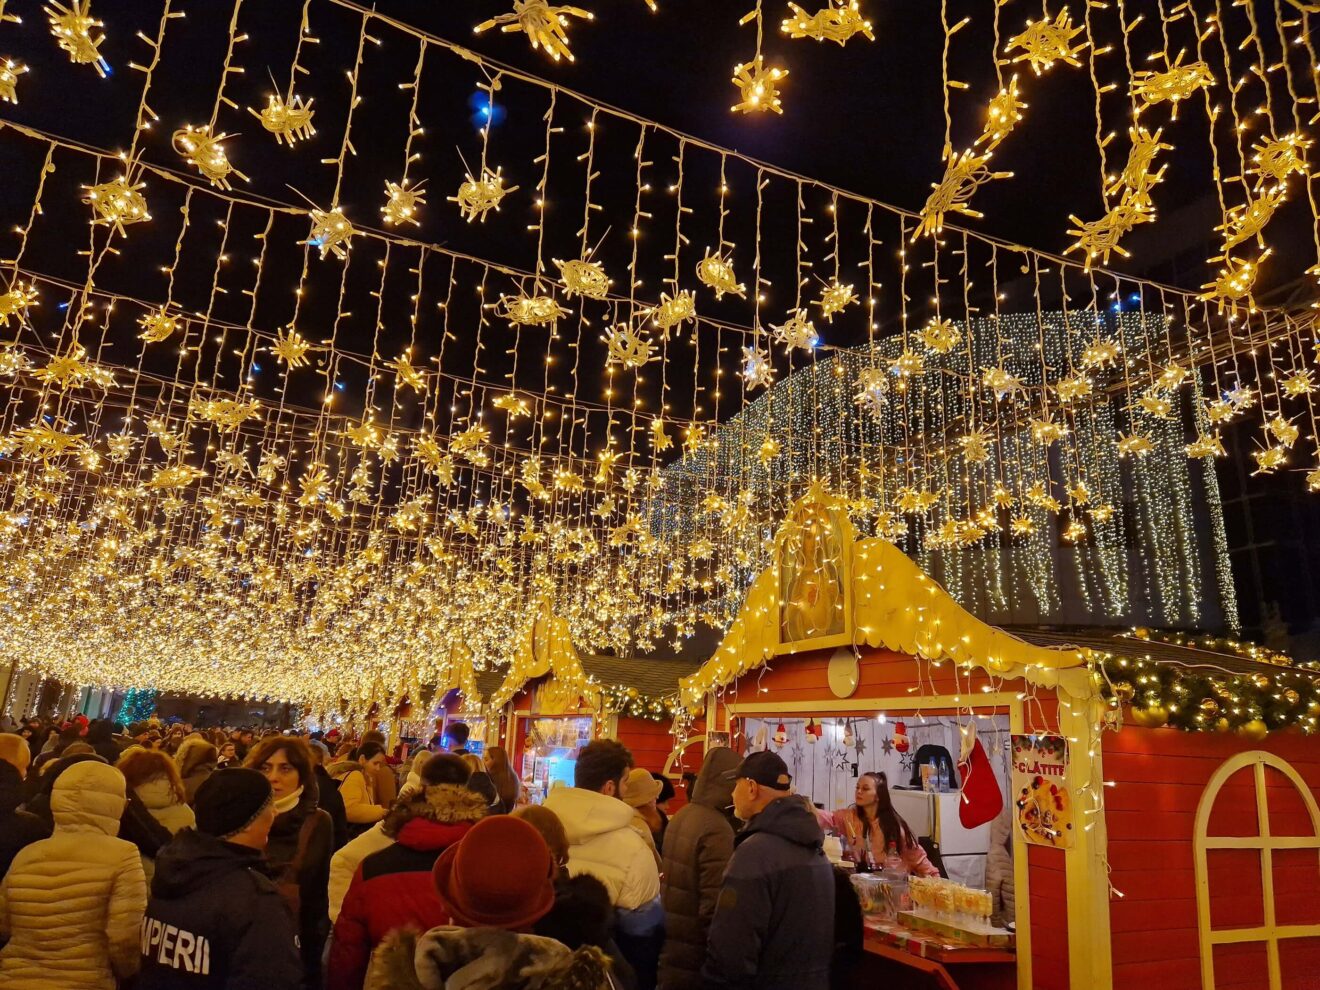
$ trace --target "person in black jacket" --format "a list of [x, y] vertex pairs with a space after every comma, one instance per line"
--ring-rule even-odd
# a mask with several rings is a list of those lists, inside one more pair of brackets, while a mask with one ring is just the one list
[[116, 763], [121, 753], [120, 747], [113, 738], [115, 725], [107, 719], [96, 719], [89, 724], [85, 741], [91, 746], [95, 753], [112, 765]]
[[735, 781], [733, 796], [735, 814], [747, 824], [734, 838], [735, 847], [709, 929], [702, 979], [704, 988], [735, 988], [745, 990], [828, 990], [834, 943], [835, 886], [832, 869], [822, 850], [824, 834], [815, 816], [801, 800], [791, 798], [791, 777], [783, 760], [771, 751], [751, 753], [730, 775]]
[[318, 806], [330, 816], [333, 826], [333, 849], [337, 851], [348, 842], [348, 826], [343, 799], [339, 792], [339, 782], [333, 779], [324, 767], [330, 756], [329, 751], [321, 741], [313, 740], [308, 744], [313, 759], [318, 795]]
[[51, 836], [52, 828], [39, 818], [25, 811], [17, 810], [23, 799], [22, 778], [18, 770], [10, 763], [0, 759], [0, 879], [4, 876], [17, 852], [31, 843]]
[[141, 926], [142, 965], [137, 990], [297, 990], [304, 976], [292, 919], [274, 883], [265, 875], [263, 851], [276, 816], [270, 783], [257, 771], [235, 767], [213, 773], [198, 789], [195, 806], [197, 829], [183, 828], [158, 856], [148, 904]]

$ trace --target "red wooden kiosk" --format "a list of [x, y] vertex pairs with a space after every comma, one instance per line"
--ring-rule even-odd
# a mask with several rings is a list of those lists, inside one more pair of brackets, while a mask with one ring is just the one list
[[[1138, 663], [1150, 644], [1110, 637], [1084, 645], [1058, 636], [1045, 645], [985, 624], [964, 610], [898, 549], [880, 538], [856, 538], [842, 503], [818, 488], [797, 503], [777, 536], [774, 563], [754, 581], [724, 641], [703, 668], [681, 682], [681, 701], [739, 748], [776, 746], [797, 758], [786, 726], [798, 721], [839, 758], [831, 738], [858, 740], [864, 726], [956, 720], [960, 724], [1005, 725], [1014, 739], [1062, 735], [1068, 747], [1060, 784], [1070, 802], [1044, 843], [1028, 823], [1034, 796], [1008, 790], [1017, 957], [959, 952], [870, 931], [866, 947], [878, 956], [906, 963], [911, 986], [1016, 986], [1024, 990], [1096, 990], [1109, 987], [1320, 987], [1320, 817], [1314, 794], [1320, 786], [1320, 738], [1298, 732], [1193, 732], [1157, 727], [1150, 708], [1126, 709], [1113, 699], [1097, 669], [1098, 658], [1128, 652]], [[1250, 668], [1225, 673], [1227, 678], [1272, 676]], [[1174, 654], [1150, 662], [1178, 663]]]

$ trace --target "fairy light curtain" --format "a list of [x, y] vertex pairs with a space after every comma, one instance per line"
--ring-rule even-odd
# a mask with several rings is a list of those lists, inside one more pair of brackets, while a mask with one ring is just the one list
[[[1059, 592], [1041, 543], [1057, 530], [1087, 558], [1080, 583], [1095, 607], [1119, 612], [1130, 597], [1118, 503], [1136, 490], [1141, 530], [1190, 513], [1184, 479], [1222, 454], [1221, 424], [1258, 418], [1257, 470], [1276, 471], [1312, 457], [1314, 371], [1310, 321], [1253, 307], [1245, 227], [1227, 222], [1226, 279], [1199, 293], [1114, 275], [1096, 251], [1058, 257], [943, 226], [970, 217], [971, 192], [996, 176], [986, 157], [1029, 119], [1013, 89], [1085, 65], [1076, 26], [1055, 13], [1036, 41], [1015, 36], [994, 68], [1003, 88], [970, 152], [949, 152], [943, 210], [910, 213], [809, 180], [627, 115], [342, 0], [290, 4], [136, 5], [102, 26], [86, 1], [0, 28], [11, 66], [0, 136], [0, 168], [11, 194], [0, 245], [0, 448], [6, 654], [47, 675], [75, 682], [299, 700], [314, 708], [366, 708], [450, 679], [448, 658], [469, 649], [477, 671], [501, 664], [546, 595], [581, 649], [644, 650], [723, 622], [785, 507], [812, 476], [828, 477], [863, 524], [900, 541], [957, 587], [979, 581], [986, 542], [1006, 540], [1023, 576], [990, 582], [993, 605], [1022, 595], [1047, 612]], [[1097, 181], [1115, 206], [1144, 211], [1160, 176], [1156, 115], [1193, 107], [1164, 80], [1130, 74], [1118, 89], [1097, 89], [1097, 129], [1123, 90], [1143, 110], [1122, 175]], [[1195, 622], [1195, 540], [1154, 541], [1152, 609]], [[1239, 131], [1240, 190], [1264, 177], [1293, 186], [1304, 141], [1248, 153]], [[1263, 83], [1281, 127], [1315, 86], [1290, 60]], [[946, 144], [959, 132], [958, 21], [946, 17]], [[1211, 47], [1226, 42], [1186, 5], [1162, 26]], [[1146, 29], [1123, 13], [1132, 50]], [[1285, 100], [1272, 84], [1286, 75], [1299, 94]], [[560, 32], [535, 36], [567, 56]], [[1243, 114], [1254, 76], [1233, 92]], [[454, 95], [478, 92], [477, 117]], [[1168, 469], [1178, 451], [1201, 464]], [[830, 363], [819, 355], [865, 340]], [[847, 433], [841, 462], [828, 446]]]

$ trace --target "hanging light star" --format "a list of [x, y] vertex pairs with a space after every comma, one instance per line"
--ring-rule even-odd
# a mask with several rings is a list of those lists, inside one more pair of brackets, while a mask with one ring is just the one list
[[764, 467], [768, 466], [773, 459], [778, 456], [781, 451], [781, 445], [773, 436], [767, 435], [764, 439], [758, 450], [758, 461]]
[[1291, 448], [1300, 436], [1300, 428], [1290, 420], [1286, 419], [1280, 414], [1276, 414], [1268, 420], [1266, 425], [1269, 432], [1280, 446], [1287, 448]]
[[1120, 438], [1117, 444], [1119, 458], [1130, 456], [1143, 457], [1154, 449], [1154, 444], [1148, 436], [1134, 432], [1129, 435], [1120, 434]]
[[10, 289], [0, 295], [0, 325], [8, 327], [11, 316], [16, 318], [22, 326], [27, 323], [27, 315], [29, 308], [35, 305], [38, 299], [38, 291], [33, 284], [17, 281], [12, 284]]
[[607, 330], [604, 339], [608, 348], [608, 356], [607, 363], [620, 365], [626, 368], [637, 369], [654, 359], [650, 342], [645, 339], [641, 332], [626, 324], [617, 324]]
[[1247, 260], [1239, 261], [1229, 258], [1214, 280], [1203, 285], [1205, 291], [1198, 297], [1204, 301], [1213, 301], [1217, 303], [1217, 311], [1222, 314], [1226, 309], [1234, 309], [1242, 300], [1247, 300], [1249, 309], [1254, 310], [1250, 297], [1258, 271], [1258, 263]]
[[741, 375], [748, 391], [761, 387], [767, 387], [773, 382], [774, 374], [772, 365], [767, 355], [758, 348], [742, 346], [742, 364]]
[[961, 332], [952, 320], [932, 318], [930, 322], [918, 332], [918, 339], [930, 351], [937, 354], [948, 354], [961, 342], [962, 336]]
[[817, 304], [821, 311], [821, 315], [827, 322], [831, 322], [834, 315], [841, 312], [849, 306], [857, 302], [859, 297], [854, 293], [852, 284], [844, 285], [835, 280], [827, 284], [823, 290]]
[[855, 35], [860, 34], [874, 42], [871, 22], [862, 16], [858, 0], [828, 0], [828, 5], [810, 15], [796, 3], [789, 2], [788, 6], [792, 15], [781, 22], [781, 30], [794, 39], [809, 38], [820, 41], [834, 41], [842, 47]]
[[1252, 473], [1253, 476], [1274, 473], [1287, 462], [1287, 448], [1282, 446], [1269, 446], [1252, 451], [1251, 457], [1256, 461], [1257, 467]]
[[1078, 362], [1084, 369], [1095, 370], [1108, 368], [1114, 366], [1121, 354], [1120, 345], [1114, 341], [1098, 339], [1083, 349]]
[[92, 223], [110, 226], [117, 234], [125, 235], [125, 227], [140, 222], [149, 221], [151, 217], [141, 190], [145, 188], [145, 183], [130, 184], [127, 176], [121, 176], [113, 180], [88, 187], [84, 187], [87, 191], [84, 201], [91, 205], [96, 216]]
[[987, 118], [981, 134], [974, 143], [974, 146], [986, 145], [987, 150], [994, 150], [1014, 129], [1023, 117], [1021, 110], [1027, 109], [1028, 105], [1020, 99], [1018, 77], [1014, 75], [1007, 86], [1003, 87], [990, 101], [987, 107]]
[[313, 348], [295, 329], [289, 327], [278, 330], [275, 343], [270, 349], [277, 359], [283, 362], [291, 369], [303, 367], [309, 363], [307, 355]]
[[990, 459], [993, 438], [989, 432], [982, 427], [971, 431], [958, 439], [964, 458], [970, 463], [983, 463]]
[[515, 296], [507, 295], [501, 297], [495, 312], [514, 325], [543, 326], [552, 324], [562, 317], [569, 315], [569, 311], [563, 307], [551, 296], [520, 293]]
[[1207, 62], [1201, 61], [1182, 64], [1185, 51], [1179, 53], [1173, 63], [1168, 63], [1166, 53], [1161, 53], [1169, 67], [1163, 71], [1145, 70], [1133, 72], [1131, 87], [1132, 95], [1143, 101], [1144, 106], [1149, 107], [1166, 101], [1172, 104], [1171, 119], [1177, 120], [1178, 104], [1200, 90], [1214, 85], [1216, 80]]
[[142, 330], [138, 337], [148, 343], [162, 342], [170, 337], [178, 327], [178, 320], [163, 309], [145, 315], [137, 321]]
[[579, 7], [568, 5], [555, 6], [545, 0], [513, 0], [513, 11], [489, 19], [474, 27], [474, 34], [480, 34], [497, 25], [504, 34], [521, 31], [527, 35], [533, 50], [542, 49], [556, 62], [563, 58], [574, 62], [574, 57], [569, 47], [567, 32], [570, 16], [590, 21], [594, 19], [594, 14]]
[[382, 218], [387, 225], [393, 226], [409, 223], [416, 227], [420, 225], [416, 215], [425, 202], [422, 184], [409, 188], [406, 179], [398, 183], [387, 181], [386, 186], [387, 203], [381, 208]]
[[1301, 369], [1291, 374], [1280, 383], [1285, 394], [1292, 398], [1313, 393], [1316, 388], [1311, 369]]
[[788, 352], [797, 349], [809, 352], [814, 349], [819, 340], [814, 324], [805, 309], [796, 309], [790, 312], [788, 319], [781, 325], [772, 325], [775, 340], [783, 345]]
[[1084, 374], [1080, 373], [1073, 377], [1061, 380], [1053, 387], [1060, 401], [1066, 404], [1091, 395], [1093, 388], [1091, 380]]
[[319, 249], [321, 260], [325, 259], [327, 253], [331, 253], [338, 259], [345, 259], [351, 246], [351, 238], [356, 234], [356, 230], [348, 220], [339, 206], [327, 211], [314, 208], [308, 212], [312, 225], [307, 243]]
[[90, 0], [73, 0], [66, 6], [53, 0], [43, 8], [48, 16], [51, 31], [61, 49], [67, 53], [74, 64], [92, 64], [103, 79], [108, 75], [108, 66], [98, 50], [104, 39], [104, 34], [98, 31], [105, 25], [90, 15]]
[[1292, 132], [1280, 138], [1265, 137], [1254, 145], [1252, 159], [1257, 179], [1255, 188], [1259, 190], [1268, 183], [1283, 184], [1292, 172], [1305, 175], [1307, 170], [1305, 153], [1313, 142], [1297, 132]]
[[176, 152], [195, 167], [213, 186], [227, 191], [231, 189], [229, 178], [231, 174], [247, 182], [247, 176], [235, 169], [229, 161], [223, 143], [231, 136], [227, 134], [212, 135], [210, 127], [206, 125], [196, 127], [189, 125], [173, 133], [172, 144]]
[[1016, 398], [1018, 394], [1026, 395], [1026, 387], [1023, 381], [1003, 368], [994, 367], [983, 369], [982, 378], [982, 384], [994, 394], [997, 401], [1010, 400]]
[[470, 173], [465, 173], [465, 180], [460, 186], [455, 196], [447, 198], [459, 206], [461, 216], [468, 222], [476, 219], [484, 223], [487, 213], [492, 209], [498, 212], [500, 204], [504, 197], [520, 188], [516, 186], [505, 188], [500, 167], [493, 172], [483, 167], [480, 179], [474, 179]]
[[696, 315], [694, 294], [688, 290], [682, 290], [672, 297], [662, 292], [660, 304], [643, 315], [649, 316], [663, 337], [667, 339], [670, 330], [688, 320], [694, 319]]
[[740, 101], [730, 107], [731, 111], [743, 113], [760, 112], [772, 112], [782, 115], [782, 106], [777, 84], [790, 73], [785, 69], [766, 66], [762, 55], [757, 54], [751, 62], [736, 64], [731, 82], [739, 89]]
[[1029, 20], [1027, 29], [1010, 39], [1004, 49], [1006, 54], [1020, 48], [1021, 52], [1010, 60], [1014, 63], [1027, 61], [1035, 74], [1039, 75], [1052, 67], [1055, 61], [1061, 61], [1074, 67], [1082, 65], [1077, 56], [1088, 46], [1086, 40], [1074, 46], [1073, 39], [1085, 29], [1081, 26], [1075, 27], [1071, 23], [1069, 10], [1063, 9], [1052, 22], [1047, 17], [1037, 21]]
[[554, 259], [555, 265], [559, 268], [566, 295], [570, 297], [574, 295], [597, 300], [607, 299], [611, 282], [600, 263], [584, 259], [576, 259], [565, 261]]
[[717, 300], [727, 293], [735, 295], [741, 298], [745, 298], [745, 285], [737, 282], [732, 261], [707, 249], [705, 256], [697, 265], [696, 272], [698, 279], [704, 284], [713, 289]]
[[425, 372], [411, 364], [409, 349], [405, 351], [392, 361], [385, 362], [385, 367], [394, 372], [396, 378], [395, 390], [406, 387], [418, 394], [425, 394], [428, 388]]
[[25, 65], [9, 58], [0, 59], [0, 102], [18, 103], [17, 92], [17, 85], [19, 77], [29, 71]]
[[924, 358], [919, 353], [906, 349], [890, 363], [889, 369], [892, 375], [902, 380], [924, 374]]
[[297, 141], [310, 139], [316, 132], [312, 124], [314, 114], [312, 98], [303, 103], [301, 96], [296, 95], [287, 100], [277, 94], [269, 94], [267, 106], [259, 112], [249, 106], [248, 111], [259, 119], [264, 129], [273, 135], [278, 143], [285, 143], [291, 148]]

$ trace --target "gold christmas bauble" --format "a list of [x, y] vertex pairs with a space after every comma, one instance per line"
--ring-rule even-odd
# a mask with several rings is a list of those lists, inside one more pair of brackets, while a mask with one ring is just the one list
[[1308, 706], [1308, 714], [1314, 716], [1320, 717], [1320, 698], [1311, 702]]
[[1297, 705], [1300, 700], [1300, 695], [1295, 689], [1287, 688], [1282, 692], [1282, 696], [1285, 703], [1291, 707]]
[[1113, 691], [1115, 698], [1121, 702], [1126, 703], [1131, 701], [1135, 692], [1134, 685], [1129, 681], [1124, 680], [1113, 683]]
[[1213, 718], [1219, 713], [1219, 704], [1214, 698], [1206, 697], [1200, 702], [1200, 712], [1207, 718]]
[[1143, 708], [1134, 708], [1131, 713], [1133, 722], [1143, 727], [1156, 728], [1166, 725], [1169, 715], [1168, 709], [1158, 704]]
[[1265, 690], [1269, 688], [1271, 683], [1269, 677], [1260, 673], [1252, 674], [1250, 679], [1252, 684], [1257, 688], [1261, 690]]
[[1258, 742], [1264, 739], [1268, 733], [1268, 728], [1262, 720], [1258, 719], [1253, 719], [1239, 727], [1237, 731], [1238, 735], [1253, 742]]
[[1225, 733], [1229, 732], [1231, 728], [1231, 724], [1226, 717], [1220, 717], [1214, 724], [1215, 730], [1220, 733]]

